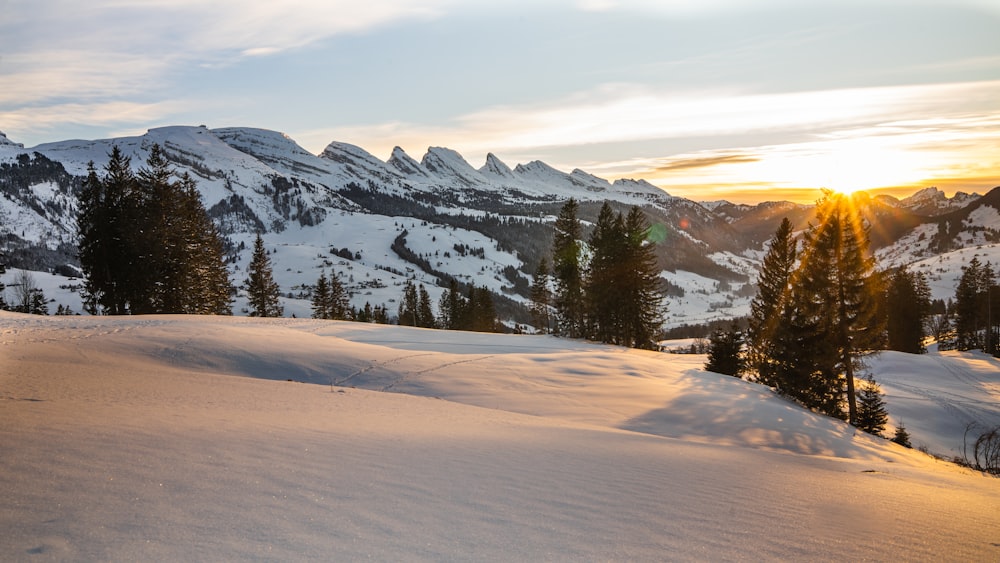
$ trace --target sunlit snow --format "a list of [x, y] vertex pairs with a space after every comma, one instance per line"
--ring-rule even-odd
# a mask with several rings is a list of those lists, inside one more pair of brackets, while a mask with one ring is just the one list
[[[314, 320], [193, 317], [39, 317], [0, 312], [0, 552], [5, 560], [557, 560], [812, 560], [992, 560], [1000, 556], [1000, 490], [997, 480], [856, 431], [842, 422], [804, 411], [760, 386], [701, 370], [705, 358], [624, 349], [549, 337], [463, 333]], [[999, 366], [991, 357], [951, 352], [915, 357], [887, 353], [871, 364], [877, 378], [884, 372], [889, 412], [903, 417], [916, 445], [952, 448], [956, 404], [977, 403], [961, 413], [995, 421]]]

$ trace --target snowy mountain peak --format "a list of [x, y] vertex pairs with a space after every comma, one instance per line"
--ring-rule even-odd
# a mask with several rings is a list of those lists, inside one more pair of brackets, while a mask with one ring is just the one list
[[430, 147], [420, 163], [425, 169], [443, 178], [454, 179], [468, 186], [488, 183], [484, 177], [475, 169], [457, 152], [443, 147]]
[[503, 162], [492, 153], [488, 153], [483, 167], [479, 169], [481, 173], [499, 177], [505, 179], [512, 179], [514, 176], [513, 171]]
[[564, 177], [567, 175], [560, 171], [539, 160], [535, 160], [524, 164], [517, 164], [513, 171], [519, 176], [542, 180], [558, 176]]
[[572, 171], [568, 176], [580, 185], [588, 189], [603, 191], [608, 189], [612, 186], [607, 180], [597, 177], [578, 168]]
[[969, 194], [962, 192], [957, 192], [952, 198], [948, 198], [944, 192], [935, 187], [922, 189], [910, 196], [899, 201], [897, 206], [917, 214], [927, 216], [935, 216], [962, 208], [972, 203], [981, 197], [979, 194]]
[[618, 179], [613, 182], [612, 187], [618, 192], [671, 197], [666, 191], [654, 185], [643, 179], [638, 180], [632, 179]]
[[410, 156], [400, 147], [396, 146], [392, 151], [391, 155], [387, 162], [387, 164], [393, 167], [405, 175], [410, 176], [427, 176], [427, 171], [414, 159]]

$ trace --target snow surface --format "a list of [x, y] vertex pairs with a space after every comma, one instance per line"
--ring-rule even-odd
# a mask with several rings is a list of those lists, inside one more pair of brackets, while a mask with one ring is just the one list
[[[759, 386], [701, 370], [704, 356], [680, 356], [603, 346], [547, 337], [461, 333], [312, 320], [199, 317], [39, 317], [0, 312], [0, 552], [5, 560], [554, 560], [812, 560], [996, 560], [1000, 554], [1000, 488], [997, 480], [857, 432], [836, 420], [805, 412]], [[906, 422], [917, 444], [955, 395], [998, 386], [996, 361], [973, 355], [948, 354], [916, 358], [895, 354], [879, 360], [908, 370], [909, 392], [934, 399], [905, 401]], [[979, 382], [952, 388], [940, 378], [941, 369], [965, 378], [975, 368]]]

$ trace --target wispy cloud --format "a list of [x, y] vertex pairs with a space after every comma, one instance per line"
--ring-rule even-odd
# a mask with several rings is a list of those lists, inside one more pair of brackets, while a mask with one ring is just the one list
[[[657, 92], [639, 85], [613, 84], [545, 104], [493, 107], [457, 117], [449, 123], [430, 125], [401, 122], [355, 125], [324, 130], [332, 138], [375, 147], [398, 144], [397, 139], [431, 139], [469, 153], [503, 150], [538, 150], [544, 148], [697, 137], [716, 138], [721, 143], [734, 136], [765, 135], [778, 132], [811, 135], [818, 139], [860, 131], [867, 137], [864, 127], [879, 127], [878, 132], [883, 135], [891, 125], [918, 119], [939, 119], [943, 125], [970, 118], [969, 124], [992, 128], [992, 122], [982, 120], [991, 111], [1000, 111], [1000, 81], [848, 89], [772, 94], [743, 94], [725, 91], [689, 93]], [[964, 118], [958, 112], [972, 114]]]
[[168, 102], [140, 103], [124, 101], [111, 101], [92, 103], [68, 103], [46, 106], [42, 108], [24, 108], [13, 111], [0, 111], [0, 121], [9, 137], [18, 141], [22, 132], [31, 132], [38, 133], [69, 124], [83, 126], [99, 126], [103, 128], [113, 127], [136, 131], [135, 123], [155, 123], [176, 112], [183, 106], [183, 102]]
[[758, 162], [760, 157], [747, 154], [732, 154], [730, 155], [709, 156], [690, 158], [675, 158], [667, 159], [665, 163], [655, 168], [654, 173], [664, 173], [701, 168], [708, 168], [726, 164]]

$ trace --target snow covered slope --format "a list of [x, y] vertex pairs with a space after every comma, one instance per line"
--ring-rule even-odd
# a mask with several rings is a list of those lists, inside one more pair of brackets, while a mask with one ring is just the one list
[[[385, 304], [392, 312], [406, 278], [426, 285], [435, 301], [450, 278], [488, 288], [502, 299], [501, 314], [510, 324], [529, 322], [523, 307], [535, 268], [550, 248], [554, 216], [569, 197], [577, 198], [585, 225], [594, 220], [604, 200], [623, 210], [632, 205], [642, 205], [657, 234], [656, 249], [664, 279], [675, 285], [667, 302], [669, 327], [745, 315], [763, 245], [785, 215], [802, 227], [812, 218], [812, 208], [783, 202], [740, 207], [722, 202], [704, 205], [670, 195], [644, 181], [621, 179], [611, 182], [578, 169], [566, 173], [537, 160], [511, 167], [491, 153], [478, 170], [452, 149], [431, 146], [419, 161], [397, 146], [385, 161], [358, 146], [336, 141], [314, 156], [284, 134], [261, 129], [171, 126], [153, 129], [140, 136], [89, 141], [71, 140], [25, 148], [0, 136], [0, 237], [13, 266], [49, 271], [75, 261], [75, 197], [89, 161], [103, 167], [112, 146], [118, 146], [140, 168], [154, 143], [161, 145], [176, 170], [195, 177], [204, 203], [228, 241], [234, 281], [243, 282], [251, 241], [260, 232], [279, 267], [274, 272], [285, 296], [288, 313], [309, 314], [304, 297], [323, 271], [338, 274], [354, 294], [353, 306]], [[908, 264], [960, 248], [1000, 242], [1000, 193], [947, 198], [938, 190], [926, 190], [899, 202], [873, 197], [879, 211], [872, 215], [883, 265]], [[913, 214], [933, 203], [933, 218]]]
[[[853, 431], [840, 422], [801, 411], [757, 386], [700, 370], [702, 360], [536, 337], [503, 337], [317, 321], [203, 317], [49, 318], [0, 313], [0, 440], [5, 452], [0, 458], [0, 549], [6, 560], [577, 560], [995, 560], [1000, 490], [993, 479]], [[907, 415], [933, 421], [937, 402], [909, 401]], [[944, 382], [929, 394], [948, 400]]]

